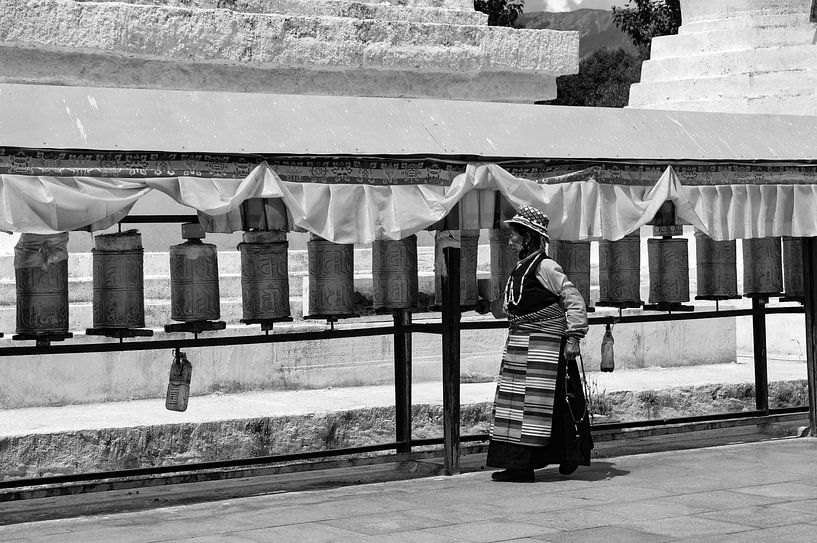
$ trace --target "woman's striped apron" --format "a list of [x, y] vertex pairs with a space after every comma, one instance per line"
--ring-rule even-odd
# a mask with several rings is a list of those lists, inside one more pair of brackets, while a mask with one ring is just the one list
[[509, 317], [510, 331], [501, 363], [490, 433], [491, 440], [534, 446], [543, 446], [547, 444], [551, 433], [558, 364], [563, 344], [563, 337], [566, 327], [565, 312], [559, 304], [555, 303], [535, 313], [519, 318]]

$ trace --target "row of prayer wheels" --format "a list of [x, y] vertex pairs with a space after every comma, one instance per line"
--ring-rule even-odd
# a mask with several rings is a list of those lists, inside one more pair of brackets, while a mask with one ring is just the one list
[[[17, 286], [17, 333], [23, 338], [68, 333], [67, 234], [44, 236], [24, 233], [14, 254]], [[143, 251], [140, 234], [134, 230], [95, 236], [93, 253], [93, 330], [93, 334], [144, 328]], [[265, 325], [290, 319], [288, 257], [288, 244], [285, 230], [247, 231], [238, 247], [241, 257], [241, 280], [244, 323]], [[220, 318], [218, 257], [215, 245], [203, 242], [204, 232], [199, 224], [182, 225], [183, 243], [170, 247], [171, 320], [183, 323], [209, 322]], [[337, 319], [354, 315], [354, 245], [336, 244], [314, 236], [307, 243], [309, 279], [307, 318]], [[797, 238], [764, 238], [743, 241], [744, 296], [803, 299], [802, 241]], [[416, 236], [401, 239], [375, 241], [372, 246], [373, 302], [375, 309], [414, 309], [418, 307], [418, 265]], [[640, 241], [638, 231], [617, 241], [599, 241], [599, 306], [640, 307]], [[668, 310], [690, 300], [687, 239], [664, 237], [647, 240], [650, 283], [649, 303]], [[738, 297], [735, 241], [714, 241], [697, 231], [696, 236], [698, 299], [720, 300]], [[590, 306], [590, 241], [553, 241], [549, 250]], [[479, 302], [477, 271], [479, 230], [459, 230], [462, 308], [475, 308]], [[506, 228], [489, 230], [491, 271], [489, 298], [498, 298], [516, 261]], [[439, 270], [436, 279], [436, 305], [441, 304]], [[438, 245], [447, 232], [436, 232]], [[442, 250], [437, 250], [436, 259], [442, 258]]]

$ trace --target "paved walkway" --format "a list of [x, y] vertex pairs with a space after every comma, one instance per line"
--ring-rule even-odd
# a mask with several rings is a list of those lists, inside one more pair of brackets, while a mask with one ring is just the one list
[[0, 526], [0, 541], [111, 543], [182, 541], [193, 543], [225, 542], [426, 542], [586, 542], [617, 543], [692, 541], [699, 543], [810, 542], [817, 540], [817, 439], [803, 438], [719, 447], [608, 458], [567, 478], [550, 469], [540, 470], [535, 484], [492, 483], [489, 472], [481, 470], [461, 475], [367, 484], [324, 490], [264, 494], [252, 497], [124, 513]]
[[[192, 397], [187, 411], [183, 413], [166, 411], [163, 399], [140, 400], [54, 407], [0, 410], [0, 437], [106, 428], [124, 428], [143, 425], [156, 425], [178, 423], [198, 423], [210, 421], [277, 416], [291, 416], [317, 412], [332, 412], [394, 405], [394, 389], [392, 385], [288, 391], [266, 391]], [[656, 390], [673, 386], [754, 382], [754, 369], [751, 362], [740, 363], [663, 368], [659, 367], [618, 370], [612, 373], [590, 372], [586, 375], [592, 392]], [[806, 379], [806, 364], [800, 361], [768, 360], [769, 382]], [[482, 383], [464, 383], [461, 387], [461, 401], [464, 405], [493, 401], [496, 386], [494, 382]], [[413, 404], [442, 405], [442, 387], [440, 382], [413, 383], [412, 390]]]

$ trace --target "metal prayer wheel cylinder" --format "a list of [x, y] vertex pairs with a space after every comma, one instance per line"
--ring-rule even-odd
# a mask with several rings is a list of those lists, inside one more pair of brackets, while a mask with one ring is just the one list
[[[66, 334], [69, 326], [68, 281], [68, 261], [65, 249], [68, 239], [68, 233], [55, 235], [22, 234], [15, 250], [16, 310], [16, 332], [22, 335], [41, 335]], [[59, 251], [65, 256], [54, 261], [49, 255], [56, 256]]]
[[[479, 300], [479, 294], [477, 276], [478, 252], [479, 230], [460, 230], [460, 306], [468, 308], [476, 307]], [[441, 263], [435, 261], [435, 304], [439, 306], [442, 302], [442, 283], [440, 270], [442, 269]], [[443, 251], [438, 249], [435, 253], [435, 260], [443, 258]]]
[[766, 237], [768, 238], [749, 239], [743, 240], [743, 257], [744, 261], [743, 282], [744, 295], [748, 297], [758, 297], [779, 296], [783, 289], [782, 257], [781, 238], [777, 237]]
[[689, 301], [689, 277], [688, 244], [686, 239], [661, 238], [661, 239], [647, 239], [650, 286], [649, 291], [649, 304], [677, 304]]
[[561, 267], [565, 274], [578, 290], [584, 299], [586, 306], [590, 307], [590, 287], [591, 283], [590, 272], [590, 259], [591, 245], [589, 241], [557, 241], [553, 240], [550, 245], [550, 255]]
[[373, 305], [375, 309], [411, 309], [417, 307], [419, 297], [418, 274], [417, 237], [413, 235], [400, 240], [375, 240], [372, 245]]
[[599, 245], [599, 300], [596, 305], [602, 306], [623, 307], [640, 307], [642, 303], [640, 296], [640, 233], [636, 231], [617, 241], [600, 240]]
[[715, 300], [739, 298], [737, 285], [736, 240], [716, 241], [700, 231], [695, 231], [697, 294], [696, 299], [707, 300]]
[[805, 296], [803, 254], [803, 238], [795, 237], [782, 237], [782, 244], [783, 265], [784, 283], [784, 293], [785, 297], [795, 300], [803, 300]]
[[518, 262], [518, 254], [514, 248], [509, 245], [509, 241], [511, 233], [510, 228], [495, 228], [489, 230], [491, 276], [490, 281], [490, 289], [491, 301], [498, 299], [503, 295], [508, 278]]
[[188, 241], [170, 247], [171, 307], [171, 320], [183, 322], [196, 322], [220, 319], [220, 306], [218, 265], [216, 245], [201, 242], [205, 235], [200, 225], [193, 223], [182, 225], [182, 236]]
[[313, 235], [307, 245], [308, 258], [309, 288], [308, 302], [309, 312], [308, 317], [330, 317], [349, 316], [354, 314], [354, 244], [337, 244]]
[[290, 317], [288, 259], [286, 233], [278, 230], [243, 232], [243, 242], [237, 246], [241, 256], [242, 317], [244, 321], [257, 321], [283, 319]]
[[145, 327], [144, 302], [143, 254], [141, 235], [136, 229], [123, 232], [97, 235], [94, 239], [93, 260], [93, 328], [130, 329]]

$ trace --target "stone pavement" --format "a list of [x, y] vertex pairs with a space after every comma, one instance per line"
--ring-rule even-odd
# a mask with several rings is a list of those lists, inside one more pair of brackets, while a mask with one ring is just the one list
[[[256, 496], [137, 511], [0, 526], [0, 541], [115, 542], [119, 543], [179, 541], [194, 543], [225, 542], [500, 542], [651, 542], [692, 541], [701, 543], [810, 542], [817, 540], [817, 438], [799, 438], [717, 447], [606, 458], [565, 478], [551, 468], [539, 471], [535, 484], [492, 483], [489, 472], [481, 469], [454, 476], [442, 476], [295, 492], [270, 491]], [[85, 496], [90, 501], [101, 498], [92, 494]]]

